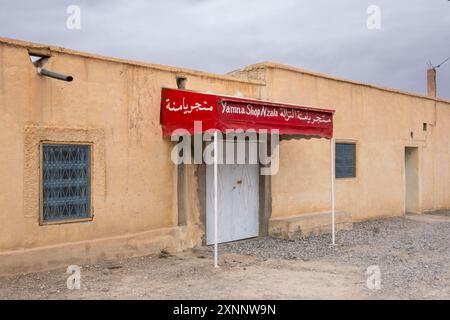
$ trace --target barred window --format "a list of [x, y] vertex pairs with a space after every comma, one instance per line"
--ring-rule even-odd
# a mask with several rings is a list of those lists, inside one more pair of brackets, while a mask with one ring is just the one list
[[91, 219], [91, 199], [90, 195], [91, 183], [91, 145], [87, 144], [69, 144], [41, 143], [41, 191], [40, 220], [41, 224], [48, 222], [60, 222]]
[[356, 177], [356, 145], [353, 143], [336, 143], [335, 154], [335, 168], [336, 178], [351, 178]]

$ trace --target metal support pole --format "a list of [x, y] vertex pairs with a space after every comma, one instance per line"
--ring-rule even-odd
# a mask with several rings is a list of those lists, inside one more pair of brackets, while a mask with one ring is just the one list
[[332, 245], [336, 245], [335, 238], [335, 154], [335, 143], [334, 138], [330, 138], [330, 151], [331, 173], [331, 194], [332, 216]]
[[214, 267], [217, 268], [218, 266], [218, 134], [217, 129], [214, 133]]

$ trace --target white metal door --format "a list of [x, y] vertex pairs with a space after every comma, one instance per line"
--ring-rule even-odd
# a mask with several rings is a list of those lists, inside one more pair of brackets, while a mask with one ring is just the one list
[[[255, 237], [259, 234], [259, 164], [220, 164], [218, 167], [218, 241], [220, 243]], [[207, 244], [214, 244], [214, 171], [213, 165], [208, 165], [206, 171], [206, 208], [207, 212], [206, 217], [206, 240]]]

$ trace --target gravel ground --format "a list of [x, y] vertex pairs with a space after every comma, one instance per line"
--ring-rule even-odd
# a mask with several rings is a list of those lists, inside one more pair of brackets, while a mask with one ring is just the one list
[[[353, 230], [337, 232], [337, 246], [330, 246], [330, 235], [316, 236], [292, 241], [269, 238], [247, 240], [220, 245], [220, 269], [212, 268], [212, 247], [203, 247], [176, 253], [163, 252], [159, 254], [91, 265], [82, 265], [82, 290], [68, 290], [66, 284], [68, 275], [65, 268], [44, 272], [4, 277], [0, 277], [0, 300], [5, 299], [390, 299], [450, 299], [450, 217], [447, 213], [438, 215], [421, 215], [370, 221], [354, 224]], [[381, 273], [381, 290], [369, 290], [366, 285], [366, 269], [373, 264], [379, 266]]]
[[[292, 241], [269, 238], [263, 239], [252, 239], [223, 245], [222, 249], [226, 251], [240, 254], [257, 256], [266, 259], [291, 259], [307, 261], [312, 260], [321, 260], [338, 264], [349, 264], [364, 269], [372, 265], [379, 265], [381, 273], [381, 281], [383, 290], [375, 293], [384, 297], [413, 298], [450, 298], [450, 220], [445, 222], [439, 222], [423, 220], [419, 221], [407, 218], [390, 218], [392, 219], [375, 220], [354, 224], [353, 231], [339, 231], [336, 236], [337, 246], [330, 246], [330, 235], [314, 236]], [[444, 215], [449, 215], [448, 210]]]

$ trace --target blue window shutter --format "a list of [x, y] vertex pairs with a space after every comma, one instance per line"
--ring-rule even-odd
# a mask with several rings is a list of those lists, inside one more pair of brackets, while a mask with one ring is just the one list
[[91, 217], [90, 188], [90, 178], [91, 174], [90, 161], [90, 145], [54, 144], [43, 144], [42, 148], [42, 180], [41, 184], [43, 200], [42, 209], [43, 222], [66, 220], [73, 220], [87, 218]]

